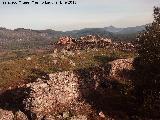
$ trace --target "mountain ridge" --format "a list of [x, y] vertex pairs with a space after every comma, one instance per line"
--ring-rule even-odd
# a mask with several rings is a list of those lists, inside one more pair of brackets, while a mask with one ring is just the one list
[[13, 49], [11, 50], [18, 49], [27, 49], [40, 48], [38, 49], [45, 48], [50, 48], [54, 42], [58, 40], [59, 37], [64, 36], [70, 36], [78, 38], [83, 36], [90, 35], [99, 35], [103, 37], [109, 38], [116, 41], [118, 40], [123, 41], [131, 41], [136, 39], [136, 35], [140, 32], [144, 30], [145, 30], [145, 25], [141, 25], [143, 26], [130, 27], [126, 28], [117, 28], [113, 26], [110, 26], [102, 28], [86, 28], [78, 30], [66, 31], [58, 31], [50, 29], [42, 30], [35, 30], [22, 28], [18, 28], [13, 30], [2, 27], [0, 27], [0, 50], [3, 49]]

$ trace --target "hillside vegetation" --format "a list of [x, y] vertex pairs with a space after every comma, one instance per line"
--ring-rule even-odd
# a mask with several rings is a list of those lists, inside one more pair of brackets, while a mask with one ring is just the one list
[[103, 63], [107, 64], [109, 61], [120, 58], [128, 58], [133, 57], [137, 54], [133, 52], [116, 51], [108, 49], [109, 50], [104, 49], [100, 49], [94, 50], [87, 50], [75, 51], [75, 52], [63, 50], [60, 52], [55, 52], [46, 54], [36, 55], [30, 55], [26, 57], [22, 58], [17, 58], [13, 60], [9, 60], [1, 62], [0, 63], [0, 86], [3, 87], [13, 82], [13, 84], [19, 80], [25, 80], [29, 78], [27, 77], [38, 77], [40, 76], [35, 76], [39, 74], [40, 73], [36, 73], [36, 71], [48, 73], [51, 73], [59, 71], [64, 71], [78, 69], [83, 68], [87, 68], [100, 65]]

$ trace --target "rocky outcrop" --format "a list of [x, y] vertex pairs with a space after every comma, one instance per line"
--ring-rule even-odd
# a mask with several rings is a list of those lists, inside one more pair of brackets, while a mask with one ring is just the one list
[[104, 38], [98, 35], [89, 35], [81, 37], [80, 36], [80, 40], [83, 42], [87, 41], [88, 42], [96, 42], [100, 41], [103, 42], [112, 43], [112, 40], [107, 38]]
[[79, 79], [78, 75], [73, 72], [65, 71], [66, 72], [61, 72], [53, 74], [49, 74], [49, 80], [43, 80], [39, 79], [36, 81], [32, 83], [27, 84], [26, 86], [31, 89], [29, 95], [23, 102], [25, 106], [25, 110], [30, 112], [36, 114], [37, 117], [39, 117], [43, 116], [48, 113], [62, 109], [71, 106], [79, 101], [79, 100], [83, 95], [87, 95], [87, 91], [91, 90], [93, 88], [85, 85], [81, 79]]
[[58, 49], [63, 48], [69, 50], [83, 50], [87, 49], [100, 48], [108, 48], [108, 47], [112, 42], [112, 40], [108, 38], [104, 38], [98, 35], [86, 35], [88, 36], [84, 36], [79, 38], [73, 38], [69, 36], [60, 37], [58, 41], [59, 42], [57, 42], [53, 45], [56, 45], [53, 47], [60, 48]]
[[121, 59], [115, 60], [109, 63], [110, 67], [111, 66], [109, 74], [109, 77], [113, 79], [114, 77], [114, 79], [123, 80], [128, 79], [128, 78], [130, 74], [128, 72], [131, 70], [133, 70], [133, 60], [135, 59], [131, 58], [128, 58], [130, 59]]
[[[0, 109], [0, 120], [26, 120], [30, 119], [37, 120], [60, 120], [64, 119], [79, 120], [87, 120], [88, 113], [82, 113], [82, 111], [90, 111], [91, 107], [98, 106], [98, 108], [104, 108], [103, 103], [106, 99], [106, 93], [111, 87], [106, 89], [109, 84], [113, 84], [108, 82], [109, 80], [108, 78], [112, 79], [121, 80], [128, 79], [129, 74], [128, 71], [133, 70], [133, 58], [128, 59], [120, 59], [113, 61], [109, 63], [110, 69], [108, 72], [108, 65], [107, 68], [99, 67], [76, 70], [77, 71], [69, 71], [59, 72], [51, 74], [47, 74], [46, 79], [42, 77], [41, 79], [39, 78], [32, 82], [27, 84], [21, 88], [17, 88], [17, 90], [7, 93], [7, 95], [12, 94], [11, 97], [14, 97], [9, 105], [6, 101], [5, 106], [1, 105], [4, 108], [6, 108], [13, 104], [11, 103], [17, 103], [12, 107], [16, 107], [16, 109], [11, 109], [14, 113], [9, 109], [4, 110]], [[102, 112], [99, 112], [99, 117], [104, 118], [106, 117], [102, 110]], [[79, 114], [70, 114], [70, 111], [74, 111], [73, 113], [77, 112]], [[3, 97], [6, 97], [5, 93]], [[17, 107], [18, 104], [21, 107]]]

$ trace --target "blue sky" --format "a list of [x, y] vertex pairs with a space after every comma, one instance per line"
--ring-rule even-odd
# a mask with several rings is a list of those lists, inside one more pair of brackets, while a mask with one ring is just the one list
[[[104, 27], [112, 25], [118, 27], [125, 27], [143, 25], [149, 23], [153, 21], [153, 6], [160, 6], [160, 1], [158, 0], [76, 0], [77, 4], [75, 5], [32, 5], [34, 4], [26, 5], [21, 5], [23, 4], [15, 5], [4, 5], [3, 6], [2, 1], [20, 1], [18, 0], [1, 0], [0, 3], [0, 25], [1, 27], [5, 27], [11, 29], [19, 28], [42, 29], [46, 29], [63, 30], [63, 31], [76, 29], [87, 28]], [[58, 0], [45, 0], [48, 1], [60, 1]], [[20, 0], [23, 1], [34, 1], [32, 0]], [[44, 0], [33, 0], [36, 1], [46, 1]], [[61, 0], [64, 1], [66, 0]]]

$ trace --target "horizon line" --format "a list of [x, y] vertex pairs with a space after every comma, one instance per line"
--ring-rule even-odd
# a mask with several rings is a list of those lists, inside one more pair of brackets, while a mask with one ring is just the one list
[[73, 31], [77, 30], [90, 29], [99, 29], [109, 27], [122, 28], [122, 29], [135, 27], [146, 26], [147, 24], [151, 24], [150, 23], [146, 23], [146, 24], [131, 26], [121, 27], [116, 27], [118, 26], [111, 25], [104, 27], [90, 27], [78, 28], [80, 29], [76, 28], [78, 29], [66, 30], [58, 30], [51, 28], [41, 29], [27, 28], [23, 27], [11, 28], [0, 26], [0, 29], [15, 30], [18, 29], [31, 30], [35, 31], [44, 30], [51, 30], [65, 32]]

